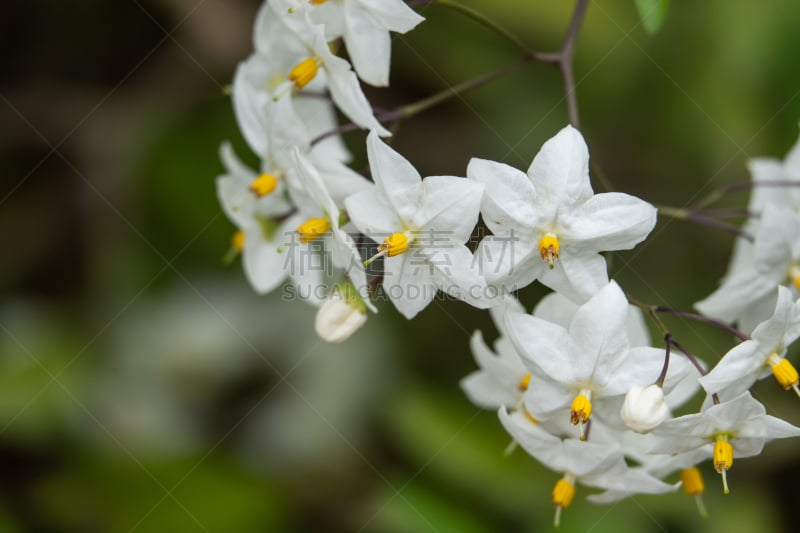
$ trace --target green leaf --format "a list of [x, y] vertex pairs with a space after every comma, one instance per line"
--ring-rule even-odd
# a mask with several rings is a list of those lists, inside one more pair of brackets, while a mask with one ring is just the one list
[[669, 5], [669, 0], [635, 0], [635, 3], [641, 17], [643, 26], [648, 33], [653, 34], [659, 31], [664, 22]]

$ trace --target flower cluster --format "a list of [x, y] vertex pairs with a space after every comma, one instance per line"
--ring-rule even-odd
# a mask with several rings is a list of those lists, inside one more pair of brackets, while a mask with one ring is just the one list
[[[648, 237], [656, 222], [657, 209], [639, 198], [616, 192], [594, 193], [590, 183], [588, 146], [578, 130], [568, 125], [545, 143], [525, 172], [495, 161], [473, 158], [462, 176], [421, 176], [411, 163], [380, 139], [388, 134], [363, 92], [359, 80], [376, 87], [389, 84], [390, 32], [407, 33], [423, 20], [402, 0], [271, 0], [261, 7], [255, 26], [255, 52], [237, 69], [232, 90], [234, 109], [242, 134], [262, 163], [256, 172], [241, 163], [227, 143], [220, 150], [226, 172], [216, 180], [219, 198], [225, 212], [236, 227], [232, 250], [242, 255], [245, 274], [257, 293], [270, 292], [290, 281], [291, 294], [319, 306], [315, 329], [324, 340], [341, 343], [364, 325], [377, 300], [385, 296], [406, 319], [415, 318], [440, 292], [489, 312], [501, 334], [492, 350], [477, 331], [470, 342], [479, 369], [462, 380], [463, 391], [478, 405], [498, 411], [501, 422], [516, 443], [545, 466], [561, 474], [552, 494], [557, 518], [573, 499], [576, 482], [605, 490], [590, 499], [605, 503], [638, 493], [664, 493], [680, 486], [664, 479], [678, 470], [686, 493], [701, 494], [704, 486], [696, 465], [709, 458], [725, 483], [734, 458], [757, 455], [769, 439], [800, 435], [800, 429], [771, 416], [748, 392], [753, 382], [771, 372], [783, 387], [798, 389], [798, 373], [785, 357], [786, 349], [800, 334], [800, 209], [800, 197], [775, 192], [777, 188], [757, 187], [750, 208], [754, 218], [745, 225], [754, 242], [740, 241], [721, 288], [696, 306], [710, 318], [739, 323], [741, 341], [710, 370], [666, 334], [666, 349], [653, 347], [642, 311], [609, 276], [604, 252], [632, 249]], [[369, 178], [348, 167], [352, 159], [339, 134], [336, 109], [365, 131]], [[758, 160], [751, 163], [756, 185], [800, 180], [800, 147], [783, 162]], [[536, 281], [553, 290], [528, 315], [512, 293]], [[671, 417], [702, 388], [709, 395], [700, 413]], [[490, 234], [474, 245], [480, 220]], [[345, 49], [353, 65], [338, 54]]]

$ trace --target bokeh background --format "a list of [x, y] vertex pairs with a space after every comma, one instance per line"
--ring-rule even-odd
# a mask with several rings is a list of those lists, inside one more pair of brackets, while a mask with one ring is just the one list
[[[408, 323], [388, 305], [342, 346], [324, 345], [312, 333], [314, 309], [300, 302], [282, 302], [280, 292], [261, 298], [250, 290], [238, 264], [222, 264], [233, 230], [214, 198], [219, 144], [228, 138], [246, 155], [225, 90], [237, 64], [249, 54], [257, 0], [77, 0], [66, 2], [11, 0], [0, 19], [3, 56], [0, 72], [0, 291], [0, 532], [265, 531], [534, 531], [552, 528], [551, 488], [558, 477], [518, 452], [504, 459], [507, 438], [493, 413], [477, 410], [460, 392], [458, 381], [474, 368], [467, 341], [476, 328], [496, 336], [487, 314], [457, 302], [439, 302]], [[582, 127], [594, 159], [617, 189], [663, 205], [684, 206], [726, 183], [747, 180], [746, 160], [755, 156], [783, 157], [798, 136], [800, 78], [800, 4], [786, 0], [764, 3], [735, 0], [673, 3], [662, 31], [653, 37], [643, 31], [632, 1], [593, 0], [577, 45], [575, 62]], [[463, 174], [470, 156], [485, 157], [525, 168], [543, 142], [567, 123], [561, 81], [553, 67], [532, 65], [490, 86], [475, 90], [402, 124], [393, 142], [424, 174]], [[732, 494], [723, 497], [717, 474], [705, 463], [709, 520], [699, 519], [692, 500], [683, 494], [634, 498], [610, 507], [585, 503], [585, 488], [562, 517], [562, 531], [793, 531], [800, 460], [796, 441], [772, 443], [760, 458], [737, 461], [730, 475]], [[455, 12], [434, 5], [423, 10], [428, 20], [408, 36], [395, 36], [391, 90], [370, 90], [370, 99], [382, 108], [407, 103], [520, 58], [515, 47]], [[685, 309], [714, 289], [726, 265], [734, 237], [719, 231], [663, 218], [646, 244], [611, 257], [612, 273], [630, 295], [643, 301]], [[538, 51], [558, 49], [571, 13], [572, 1], [463, 0], [510, 28]], [[731, 341], [708, 326], [666, 317], [678, 340], [713, 364]], [[799, 424], [797, 397], [765, 382], [754, 390], [772, 414]], [[346, 137], [360, 166], [365, 162], [362, 132]], [[545, 292], [532, 286], [519, 295], [530, 309]], [[718, 206], [745, 206], [747, 194], [727, 196]]]

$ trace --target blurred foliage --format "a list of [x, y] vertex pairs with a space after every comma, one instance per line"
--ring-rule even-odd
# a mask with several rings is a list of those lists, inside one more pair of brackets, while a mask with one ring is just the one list
[[[508, 439], [493, 414], [477, 411], [461, 394], [457, 381], [473, 369], [467, 339], [476, 328], [495, 335], [485, 313], [454, 302], [440, 302], [406, 323], [387, 305], [345, 346], [323, 347], [312, 336], [313, 310], [275, 294], [261, 298], [250, 291], [238, 265], [226, 269], [221, 263], [233, 228], [221, 214], [215, 196], [219, 143], [230, 138], [239, 154], [252, 164], [223, 91], [237, 63], [248, 55], [256, 0], [190, 2], [159, 0], [114, 4], [85, 0], [62, 5], [36, 0], [12, 3], [0, 23], [0, 39], [7, 53], [0, 79], [2, 101], [0, 246], [6, 251], [0, 278], [0, 480], [0, 531], [530, 531], [551, 528], [550, 490], [558, 477], [517, 452], [503, 458]], [[765, 4], [740, 0], [674, 4], [663, 19], [663, 2], [592, 1], [576, 49], [577, 93], [583, 129], [595, 161], [618, 189], [660, 204], [684, 206], [725, 183], [748, 180], [745, 161], [754, 156], [782, 157], [797, 137], [800, 36], [794, 29], [800, 5], [786, 0]], [[402, 123], [392, 143], [425, 174], [463, 174], [470, 157], [484, 157], [526, 168], [542, 143], [567, 122], [559, 73], [548, 66], [536, 64]], [[704, 464], [710, 520], [699, 519], [691, 499], [681, 494], [635, 498], [606, 508], [586, 503], [584, 488], [562, 518], [563, 531], [791, 531], [798, 497], [792, 487], [800, 466], [795, 442], [770, 444], [762, 457], [738, 462], [731, 474], [732, 494], [723, 498], [714, 470]], [[370, 99], [384, 107], [410, 102], [519, 58], [519, 50], [463, 16], [434, 5], [421, 9], [428, 21], [406, 36], [395, 36], [391, 90], [369, 90]], [[638, 300], [685, 309], [714, 288], [725, 268], [733, 237], [664, 218], [645, 245], [610, 257], [612, 275]], [[573, 3], [539, 0], [465, 1], [544, 52], [559, 49]], [[727, 336], [702, 324], [666, 317], [677, 338], [712, 364], [730, 345]], [[795, 398], [760, 384], [755, 391], [772, 413], [799, 424]], [[363, 133], [347, 136], [358, 169], [364, 166]], [[530, 309], [545, 291], [535, 285], [519, 295]], [[721, 206], [743, 206], [747, 197], [732, 194]], [[659, 4], [658, 20], [645, 16], [645, 4]]]

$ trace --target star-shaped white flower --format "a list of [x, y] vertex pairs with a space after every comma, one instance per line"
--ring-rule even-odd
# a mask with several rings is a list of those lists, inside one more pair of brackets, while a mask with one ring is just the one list
[[[545, 420], [570, 406], [572, 424], [580, 424], [582, 434], [584, 425], [594, 411], [606, 421], [619, 423], [619, 402], [632, 386], [653, 383], [661, 372], [665, 355], [664, 351], [649, 347], [631, 347], [627, 335], [629, 304], [622, 290], [613, 280], [584, 304], [578, 308], [568, 328], [529, 315], [510, 313], [505, 316], [510, 338], [532, 374], [532, 384], [525, 396], [525, 407], [536, 418]], [[690, 365], [683, 358], [672, 358], [668, 375], [677, 385], [690, 370]]]
[[557, 526], [561, 510], [569, 506], [574, 495], [576, 482], [592, 487], [607, 489], [631, 491], [637, 493], [655, 494], [669, 492], [676, 489], [677, 485], [669, 485], [653, 477], [646, 472], [628, 467], [619, 448], [609, 444], [560, 438], [550, 434], [538, 425], [532, 423], [522, 415], [518, 413], [509, 414], [502, 406], [499, 411], [499, 417], [504, 427], [525, 450], [529, 454], [549, 469], [564, 474], [553, 490], [553, 502], [556, 507], [555, 523]]
[[[228, 218], [240, 229], [234, 240], [234, 247], [242, 252], [244, 270], [249, 282], [258, 293], [266, 293], [278, 287], [287, 277], [289, 273], [285, 267], [286, 256], [283, 251], [285, 233], [292, 231], [302, 220], [299, 216], [291, 214], [291, 207], [281, 194], [272, 194], [262, 195], [259, 187], [263, 174], [259, 175], [241, 162], [235, 155], [230, 144], [224, 143], [219, 150], [226, 172], [217, 178], [217, 190], [220, 203]], [[293, 278], [297, 283], [303, 283], [303, 276], [297, 276]]]
[[[749, 330], [750, 323], [754, 326], [768, 317], [775, 304], [776, 288], [779, 284], [791, 287], [795, 297], [800, 289], [800, 214], [785, 206], [769, 203], [763, 208], [752, 248], [752, 261], [737, 265], [737, 269], [725, 278], [722, 285], [713, 293], [702, 301], [696, 303], [695, 307], [705, 315], [729, 322], [737, 321], [741, 322], [748, 317], [747, 324], [741, 324], [742, 329]], [[754, 309], [758, 311], [757, 322], [753, 320]]]
[[798, 384], [798, 374], [794, 367], [785, 357], [787, 347], [800, 336], [800, 301], [794, 302], [790, 289], [780, 286], [778, 290], [778, 299], [773, 315], [766, 321], [758, 325], [752, 333], [752, 338], [737, 345], [721, 358], [715, 367], [698, 381], [709, 394], [725, 392], [726, 397], [737, 396], [750, 388], [754, 382], [772, 373], [784, 389], [793, 388], [800, 395]]
[[652, 229], [656, 221], [656, 211], [653, 206], [630, 195], [619, 193], [594, 194], [591, 187], [588, 168], [589, 156], [585, 141], [576, 128], [567, 126], [543, 145], [526, 174], [505, 164], [479, 159], [471, 159], [467, 171], [467, 177], [487, 185], [481, 210], [484, 221], [495, 236], [484, 239], [479, 250], [487, 280], [511, 290], [523, 287], [537, 279], [542, 283], [578, 302], [583, 302], [608, 282], [605, 259], [598, 252], [630, 249], [643, 240]]
[[766, 441], [773, 439], [800, 436], [800, 429], [780, 419], [767, 415], [764, 406], [753, 398], [748, 391], [731, 400], [711, 406], [699, 413], [687, 415], [666, 421], [651, 433], [658, 436], [651, 450], [654, 453], [680, 453], [698, 448], [710, 443], [714, 445], [713, 454], [714, 468], [722, 475], [725, 492], [728, 492], [726, 473], [733, 463], [734, 451], [737, 457], [749, 457], [757, 455], [761, 452]]
[[[461, 387], [473, 403], [484, 408], [495, 410], [501, 406], [512, 408], [518, 404], [530, 384], [530, 373], [509, 338], [505, 322], [505, 313], [525, 313], [524, 309], [514, 296], [506, 295], [501, 304], [493, 307], [489, 311], [492, 319], [500, 335], [494, 343], [494, 352], [485, 342], [482, 333], [478, 330], [473, 334], [470, 344], [474, 359], [479, 368], [461, 380]], [[568, 328], [579, 306], [567, 298], [557, 293], [549, 293], [534, 308], [532, 315], [536, 317]], [[627, 332], [630, 346], [648, 346], [650, 342], [649, 334], [640, 309], [630, 305], [627, 322]]]
[[306, 29], [302, 19], [306, 11], [313, 23], [324, 25], [327, 40], [342, 37], [356, 72], [361, 79], [374, 86], [388, 86], [391, 54], [391, 38], [388, 32], [406, 33], [416, 27], [424, 19], [401, 0], [329, 0], [305, 2], [294, 0], [272, 0], [271, 4], [276, 14], [285, 18], [290, 26], [300, 33]]
[[467, 179], [449, 176], [433, 176], [423, 179], [408, 161], [380, 140], [376, 131], [371, 131], [367, 140], [367, 149], [371, 172], [376, 185], [373, 189], [346, 198], [345, 205], [352, 222], [360, 231], [380, 244], [380, 255], [385, 255], [383, 289], [398, 310], [407, 318], [412, 318], [432, 301], [438, 289], [479, 308], [486, 308], [496, 303], [495, 294], [488, 291], [485, 281], [473, 266], [473, 256], [464, 243], [468, 240], [477, 221], [483, 185]]
[[310, 242], [318, 240], [324, 243], [325, 251], [330, 254], [332, 266], [343, 270], [350, 279], [357, 293], [374, 313], [375, 309], [369, 301], [366, 275], [358, 249], [352, 237], [342, 229], [344, 220], [340, 211], [317, 171], [295, 146], [292, 153], [297, 174], [310, 200], [299, 206], [301, 214], [306, 221], [296, 227], [298, 239], [293, 242], [289, 253], [294, 253], [298, 257], [308, 256]]

